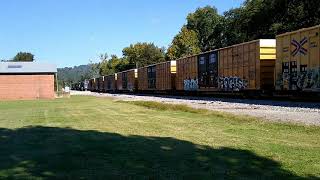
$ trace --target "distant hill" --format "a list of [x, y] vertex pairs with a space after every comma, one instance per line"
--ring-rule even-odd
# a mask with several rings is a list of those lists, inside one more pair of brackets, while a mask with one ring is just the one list
[[69, 86], [73, 83], [85, 80], [86, 79], [90, 79], [98, 76], [98, 71], [94, 72], [92, 71], [94, 71], [92, 67], [94, 65], [90, 64], [87, 64], [89, 65], [84, 65], [76, 66], [72, 67], [58, 68], [58, 78], [60, 86], [60, 87]]

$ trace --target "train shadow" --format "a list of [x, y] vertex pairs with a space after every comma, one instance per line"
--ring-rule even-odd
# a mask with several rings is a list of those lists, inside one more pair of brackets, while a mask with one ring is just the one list
[[233, 97], [227, 98], [216, 97], [204, 96], [184, 96], [172, 95], [152, 94], [135, 94], [138, 96], [148, 96], [155, 97], [172, 99], [187, 100], [191, 100], [208, 102], [217, 101], [223, 102], [236, 103], [254, 105], [263, 105], [281, 107], [303, 108], [305, 108], [320, 109], [320, 102], [307, 102], [291, 101], [277, 100], [257, 99], [237, 98], [231, 98]]
[[210, 147], [194, 144], [190, 142], [167, 137], [125, 136], [118, 134], [105, 132], [78, 130], [67, 128], [43, 127], [28, 127], [17, 129], [0, 129], [0, 179], [30, 179], [34, 178], [53, 179], [213, 179], [238, 178], [251, 179], [304, 179], [282, 168], [279, 163], [268, 158], [259, 156], [251, 151], [224, 147], [215, 149]]

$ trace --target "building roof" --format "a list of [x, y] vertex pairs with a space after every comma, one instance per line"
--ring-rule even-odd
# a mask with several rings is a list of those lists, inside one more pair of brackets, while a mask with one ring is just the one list
[[56, 65], [52, 64], [48, 64], [33, 62], [0, 62], [0, 74], [23, 74], [42, 73], [55, 73], [57, 72], [57, 68]]

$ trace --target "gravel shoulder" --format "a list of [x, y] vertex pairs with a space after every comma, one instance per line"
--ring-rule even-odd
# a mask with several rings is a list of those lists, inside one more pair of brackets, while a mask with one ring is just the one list
[[153, 101], [165, 103], [176, 104], [184, 104], [194, 108], [211, 110], [231, 113], [237, 115], [246, 115], [256, 117], [265, 120], [280, 122], [289, 122], [297, 124], [312, 125], [320, 126], [320, 103], [295, 102], [283, 101], [260, 100], [242, 99], [225, 99], [221, 98], [199, 97], [192, 97], [170, 96], [160, 96], [132, 95], [120, 94], [98, 93], [86, 91], [87, 92], [75, 91], [71, 91], [71, 95], [84, 95], [100, 97], [110, 97], [121, 100], [126, 101]]

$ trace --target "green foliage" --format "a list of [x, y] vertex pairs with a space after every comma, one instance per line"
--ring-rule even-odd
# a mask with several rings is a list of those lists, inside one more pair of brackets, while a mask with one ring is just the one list
[[274, 19], [274, 21], [271, 25], [271, 27], [280, 27], [278, 28], [273, 28], [275, 29], [274, 34], [288, 32], [286, 31], [291, 31], [316, 25], [320, 24], [320, 5], [318, 0], [310, 0], [306, 1], [300, 0], [289, 0], [291, 1], [283, 0], [272, 0], [271, 2], [272, 12], [269, 12], [276, 15]]
[[100, 63], [93, 63], [91, 60], [89, 64], [88, 63], [89, 69], [89, 70], [87, 74], [87, 75], [89, 78], [87, 79], [96, 78], [100, 76], [99, 72], [100, 72], [99, 66], [100, 68]]
[[125, 58], [119, 58], [115, 55], [111, 55], [111, 59], [105, 59], [107, 58], [101, 59], [99, 66], [100, 75], [105, 76], [105, 75], [109, 75], [122, 71], [127, 70], [128, 62]]
[[70, 86], [71, 86], [71, 84], [78, 82], [83, 81], [86, 79], [90, 79], [96, 77], [100, 76], [99, 75], [97, 71], [98, 64], [93, 63], [89, 63], [91, 64], [85, 65], [76, 66], [72, 67], [58, 68], [58, 77], [59, 87]]
[[[151, 43], [137, 43], [123, 49], [123, 57], [119, 58], [113, 54], [109, 60], [107, 54], [100, 55], [100, 63], [96, 64], [92, 63], [88, 67], [90, 69], [86, 75], [70, 69], [70, 72], [63, 71], [65, 75], [62, 82], [73, 82], [88, 77], [92, 78], [101, 75], [107, 75], [137, 67], [140, 67], [165, 61], [165, 56], [169, 59], [176, 59], [184, 56], [197, 54], [197, 53], [243, 42], [261, 38], [274, 38], [278, 34], [320, 24], [320, 3], [316, 0], [310, 0], [306, 1], [300, 0], [246, 0], [242, 6], [225, 12], [223, 16], [219, 15], [216, 8], [211, 6], [207, 6], [202, 8], [198, 8], [195, 12], [191, 13], [187, 16], [187, 23], [182, 27], [180, 32], [174, 38], [166, 54], [164, 48], [160, 48]], [[27, 59], [25, 58], [16, 58], [19, 59]]]
[[197, 35], [197, 34], [195, 31], [187, 29], [186, 27], [183, 27], [179, 33], [179, 34], [175, 36], [170, 46], [167, 51], [167, 55], [169, 59], [173, 60], [174, 59], [178, 59], [178, 58], [190, 55], [196, 54], [201, 52], [201, 50], [199, 46], [199, 41]]
[[[225, 13], [224, 30], [224, 45], [233, 45], [231, 44], [262, 38], [275, 38], [276, 33], [272, 30], [273, 24], [278, 18], [279, 14], [278, 10], [275, 10], [275, 5], [272, 0], [268, 1], [260, 0], [254, 0], [250, 1], [246, 1], [242, 7], [230, 10]], [[282, 12], [284, 8], [282, 4], [281, 6]], [[277, 1], [278, 6], [280, 2]]]
[[123, 57], [120, 58], [115, 55], [111, 55], [111, 57], [109, 60], [107, 54], [104, 54], [100, 55], [99, 72], [100, 75], [111, 75], [111, 74], [131, 69], [135, 68], [138, 66], [140, 67], [160, 62], [165, 60], [165, 56], [164, 51], [163, 49], [159, 48], [152, 43], [139, 43], [135, 44], [131, 44], [130, 46], [123, 49]]
[[320, 24], [320, 3], [316, 0], [305, 1], [299, 0], [247, 0], [242, 7], [230, 10], [225, 13], [224, 25], [225, 29], [223, 30], [224, 38], [224, 45], [233, 45], [231, 44], [262, 38], [275, 38], [276, 35], [282, 33], [296, 30]]
[[105, 54], [101, 54], [100, 57], [100, 62], [98, 67], [99, 71], [99, 75], [108, 75], [112, 73], [114, 73], [114, 71], [111, 72], [111, 69], [109, 69], [108, 62], [108, 56], [106, 52]]
[[165, 61], [165, 52], [164, 48], [160, 48], [155, 45], [152, 43], [135, 43], [137, 44], [132, 44], [128, 47], [124, 48], [122, 52], [123, 52], [124, 60], [125, 58], [128, 62], [128, 68], [132, 68], [137, 67], [135, 66], [141, 67]]
[[181, 30], [178, 35], [175, 36], [166, 54], [169, 59], [176, 59], [188, 55], [193, 55], [202, 52], [222, 47], [223, 23], [223, 16], [219, 15], [216, 8], [211, 6], [207, 6], [203, 8], [198, 8], [194, 13], [190, 13], [187, 17], [187, 23]]
[[[320, 24], [320, 4], [318, 0], [310, 0], [306, 1], [300, 0], [246, 0], [242, 6], [225, 12], [223, 16], [219, 15], [215, 7], [207, 6], [203, 8], [198, 8], [195, 12], [191, 13], [187, 16], [187, 22], [185, 26], [189, 30], [196, 31], [201, 51], [205, 51], [256, 39], [265, 38], [275, 38], [276, 35]], [[171, 45], [168, 50], [167, 55], [170, 58], [178, 58], [184, 56], [176, 52], [185, 52], [184, 47], [180, 45], [182, 41], [177, 41], [177, 37], [181, 36], [181, 31], [173, 40]], [[196, 52], [191, 52], [191, 54], [196, 54]]]
[[211, 6], [207, 6], [203, 8], [198, 8], [195, 12], [188, 15], [187, 18], [187, 22], [186, 26], [189, 30], [193, 30], [197, 33], [201, 51], [206, 51], [214, 49], [221, 47], [221, 33], [222, 27], [221, 22], [223, 18], [223, 17], [219, 15], [216, 8]]
[[100, 62], [98, 63], [93, 63], [92, 61], [87, 65], [82, 65], [73, 67], [59, 68], [58, 67], [58, 72], [59, 86], [62, 87], [67, 86], [71, 86], [71, 84], [90, 79], [99, 77], [100, 76], [110, 75], [117, 72], [127, 70], [128, 68], [128, 62], [127, 60], [123, 58], [119, 58], [115, 55], [111, 55], [111, 57], [109, 60], [109, 56], [105, 53], [106, 54], [102, 54], [99, 56]]
[[34, 61], [34, 55], [28, 52], [21, 52], [17, 53], [15, 57], [14, 56], [13, 61], [23, 61], [30, 62]]

